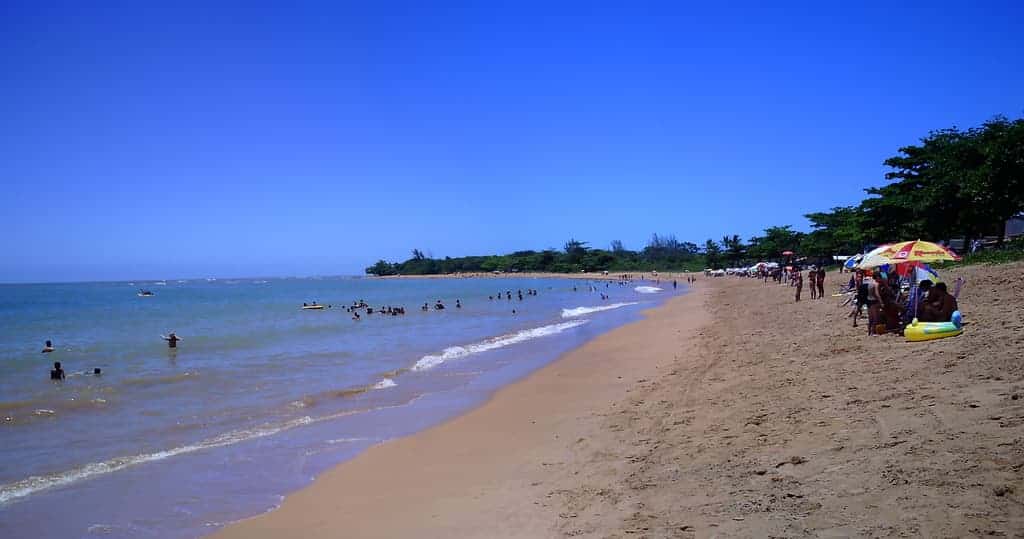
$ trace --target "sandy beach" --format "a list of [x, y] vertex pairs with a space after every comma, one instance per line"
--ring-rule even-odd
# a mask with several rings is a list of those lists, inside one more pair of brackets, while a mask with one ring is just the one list
[[[757, 537], [1024, 536], [1024, 291], [1024, 264], [951, 269], [942, 276], [968, 280], [959, 302], [968, 326], [961, 337], [913, 344], [893, 335], [866, 337], [863, 327], [854, 329], [836, 297], [793, 303], [792, 288], [741, 278], [700, 279], [694, 291], [647, 312], [645, 319], [604, 334], [523, 380], [499, 391], [486, 404], [437, 427], [374, 447], [319, 477], [311, 486], [289, 496], [278, 510], [224, 528], [215, 537]], [[827, 291], [848, 278], [830, 273]]]

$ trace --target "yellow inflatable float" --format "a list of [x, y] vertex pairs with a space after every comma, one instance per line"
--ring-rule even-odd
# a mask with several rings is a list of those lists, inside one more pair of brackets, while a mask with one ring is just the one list
[[958, 311], [953, 312], [951, 322], [920, 322], [915, 318], [912, 323], [904, 329], [904, 334], [907, 341], [916, 342], [932, 340], [960, 335], [963, 331], [962, 324], [962, 314]]

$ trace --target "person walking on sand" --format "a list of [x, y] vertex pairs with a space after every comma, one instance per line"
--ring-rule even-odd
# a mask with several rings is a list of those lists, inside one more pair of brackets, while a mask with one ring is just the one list
[[849, 316], [853, 318], [853, 327], [858, 327], [858, 320], [861, 314], [863, 308], [867, 305], [868, 295], [868, 285], [864, 281], [864, 276], [862, 271], [858, 270], [851, 279], [851, 288], [855, 293], [854, 307]]
[[171, 332], [166, 336], [161, 337], [168, 342], [169, 348], [176, 348], [177, 342], [183, 340], [174, 333], [176, 332]]
[[810, 296], [812, 300], [817, 298], [816, 277], [816, 269], [813, 265], [808, 272], [808, 285], [810, 293]]
[[821, 299], [824, 295], [824, 284], [826, 272], [823, 266], [819, 266], [817, 273], [817, 277], [816, 281], [818, 292], [818, 299]]
[[794, 272], [793, 279], [796, 288], [795, 295], [795, 302], [799, 302], [801, 298], [801, 294], [803, 286], [803, 278], [801, 272]]
[[874, 274], [867, 274], [864, 278], [864, 284], [867, 288], [867, 297], [866, 302], [868, 313], [868, 336], [877, 335], [876, 326], [881, 318], [882, 308], [882, 299], [879, 292], [878, 283], [874, 278]]

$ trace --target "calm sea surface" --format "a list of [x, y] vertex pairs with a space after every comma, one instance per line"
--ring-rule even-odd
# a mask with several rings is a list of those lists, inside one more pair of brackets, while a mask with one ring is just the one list
[[[596, 335], [639, 317], [638, 313], [676, 293], [670, 283], [633, 282], [625, 285], [541, 279], [453, 279], [387, 280], [351, 278], [243, 279], [19, 285], [0, 285], [0, 537], [197, 537], [227, 523], [277, 506], [283, 495], [308, 483], [315, 474], [378, 442], [429, 427], [478, 403], [497, 388], [532, 371]], [[405, 306], [404, 316], [367, 315], [364, 307], [357, 322], [344, 307], [362, 299], [376, 310], [388, 306]], [[59, 384], [48, 380], [53, 361], [61, 361], [68, 378]], [[161, 336], [174, 330], [183, 340], [171, 351]], [[440, 300], [448, 308], [423, 312], [419, 306]], [[325, 310], [301, 310], [303, 301], [331, 305]], [[46, 339], [54, 341], [54, 353], [40, 353]], [[139, 288], [153, 291], [153, 297], [138, 297]]]

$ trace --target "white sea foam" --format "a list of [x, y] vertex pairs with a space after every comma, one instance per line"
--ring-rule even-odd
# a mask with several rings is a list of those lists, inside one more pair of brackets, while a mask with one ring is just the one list
[[383, 378], [373, 386], [373, 389], [384, 389], [398, 386], [396, 382], [389, 378]]
[[618, 309], [619, 308], [637, 304], [637, 302], [625, 302], [621, 303], [617, 303], [591, 307], [578, 307], [571, 309], [563, 309], [561, 313], [562, 318], [573, 318], [596, 312]]
[[587, 320], [574, 320], [520, 331], [467, 345], [446, 348], [441, 354], [423, 356], [411, 369], [415, 371], [420, 371], [430, 369], [449, 361], [480, 353], [555, 334], [580, 326], [588, 322]]
[[663, 291], [663, 289], [658, 287], [650, 286], [640, 286], [633, 288], [636, 292], [644, 294], [651, 294]]
[[[0, 507], [17, 500], [51, 488], [64, 486], [138, 465], [162, 460], [176, 456], [236, 444], [250, 440], [269, 436], [298, 427], [364, 412], [369, 410], [351, 410], [314, 418], [306, 416], [275, 424], [267, 424], [248, 429], [235, 430], [195, 443], [155, 452], [113, 458], [105, 461], [91, 463], [63, 472], [39, 476], [32, 476], [16, 482], [0, 485]], [[374, 409], [392, 408], [388, 406]]]

